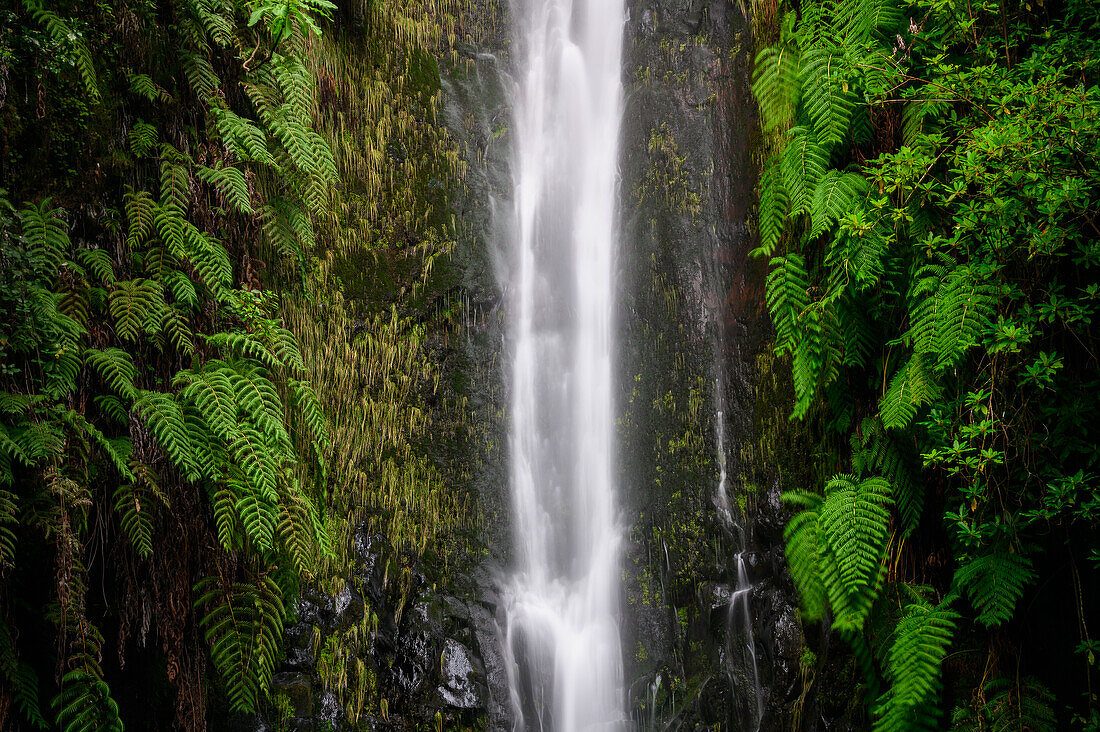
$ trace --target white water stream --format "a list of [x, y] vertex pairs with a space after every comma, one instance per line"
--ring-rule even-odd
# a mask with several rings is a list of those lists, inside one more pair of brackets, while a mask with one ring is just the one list
[[517, 729], [570, 731], [626, 729], [622, 663], [618, 626], [621, 528], [616, 508], [613, 373], [618, 141], [622, 111], [621, 54], [624, 14], [622, 0], [512, 0], [519, 73], [514, 114], [515, 235], [510, 292], [514, 317], [512, 327], [511, 483], [518, 564], [507, 588], [506, 654]]

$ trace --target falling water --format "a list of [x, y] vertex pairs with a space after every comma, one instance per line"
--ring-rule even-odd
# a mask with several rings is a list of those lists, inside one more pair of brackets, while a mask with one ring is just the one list
[[746, 544], [744, 528], [736, 521], [729, 499], [725, 433], [724, 399], [720, 381], [715, 382], [720, 406], [716, 413], [716, 434], [719, 481], [716, 498], [721, 519], [738, 543], [738, 550], [735, 556], [736, 570], [735, 584], [731, 593], [727, 619], [728, 667], [735, 697], [739, 701], [737, 710], [741, 729], [752, 732], [759, 729], [763, 714], [763, 696], [760, 680], [750, 603], [753, 586], [749, 579], [745, 561]]
[[518, 565], [507, 589], [506, 636], [511, 691], [519, 729], [560, 730], [618, 730], [626, 728], [618, 620], [620, 532], [615, 505], [612, 378], [618, 137], [621, 115], [621, 52], [624, 15], [622, 0], [514, 0], [520, 73], [515, 106], [515, 261], [509, 285], [513, 298], [513, 378], [511, 472]]

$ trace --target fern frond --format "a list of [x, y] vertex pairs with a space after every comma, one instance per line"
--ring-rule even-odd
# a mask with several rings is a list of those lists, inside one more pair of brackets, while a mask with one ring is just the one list
[[801, 330], [800, 322], [803, 314], [810, 306], [809, 286], [809, 277], [803, 257], [798, 254], [793, 253], [771, 259], [772, 269], [766, 279], [766, 288], [765, 299], [776, 330], [776, 350], [780, 353], [792, 353], [798, 343]]
[[909, 730], [938, 729], [939, 708], [938, 699], [942, 687], [941, 670], [943, 660], [951, 643], [959, 616], [946, 602], [936, 606], [921, 602], [908, 605], [893, 634], [886, 671], [892, 685], [879, 699], [874, 710], [877, 719], [873, 728], [878, 732], [904, 732]]
[[1011, 619], [1017, 602], [1022, 595], [1025, 587], [1036, 579], [1031, 558], [1021, 554], [999, 551], [973, 559], [958, 569], [955, 575], [955, 584], [966, 592], [978, 613], [978, 621], [988, 627], [1000, 625]]
[[882, 422], [886, 428], [903, 429], [909, 426], [921, 406], [932, 402], [940, 392], [940, 387], [927, 363], [927, 355], [916, 351], [897, 372], [891, 380], [889, 387], [880, 402], [879, 409]]
[[244, 174], [240, 169], [230, 166], [215, 168], [199, 166], [197, 173], [199, 178], [213, 186], [223, 198], [239, 212], [245, 214], [253, 214], [254, 210], [251, 204], [251, 197], [247, 180]]
[[825, 232], [834, 223], [839, 221], [851, 212], [855, 202], [865, 197], [869, 186], [865, 178], [856, 173], [841, 173], [835, 170], [829, 170], [821, 180], [814, 191], [812, 203], [810, 208], [812, 227], [810, 237], [814, 238]]
[[782, 175], [780, 158], [774, 155], [765, 165], [760, 181], [760, 199], [758, 212], [760, 248], [753, 253], [771, 257], [780, 240], [786, 224], [790, 206]]
[[136, 341], [141, 333], [153, 334], [159, 331], [165, 307], [162, 285], [154, 280], [136, 278], [138, 279], [118, 281], [115, 289], [109, 294], [109, 311], [115, 322], [115, 334], [123, 340]]
[[17, 541], [14, 529], [19, 526], [17, 495], [0, 488], [0, 570], [12, 566], [16, 555]]
[[156, 147], [159, 135], [157, 128], [153, 125], [140, 120], [133, 125], [128, 135], [128, 139], [131, 151], [136, 157], [143, 157]]
[[202, 581], [195, 588], [199, 598], [194, 605], [207, 608], [200, 622], [211, 650], [211, 657], [225, 686], [231, 706], [236, 711], [255, 712], [266, 694], [279, 652], [285, 612], [279, 588], [271, 577], [263, 577], [254, 585], [239, 583], [230, 584], [218, 578], [209, 578]]
[[867, 478], [861, 481], [854, 475], [837, 475], [827, 483], [820, 518], [824, 538], [836, 558], [842, 582], [850, 595], [863, 594], [871, 584], [884, 559], [890, 519], [889, 507], [894, 503], [890, 488], [884, 479], [876, 477]]
[[818, 138], [814, 130], [804, 126], [792, 128], [790, 139], [784, 150], [781, 164], [786, 188], [790, 198], [791, 216], [810, 211], [813, 196], [829, 165], [829, 154]]
[[109, 286], [113, 284], [115, 279], [113, 262], [109, 253], [101, 249], [81, 249], [78, 254], [80, 261], [102, 285]]
[[121, 527], [129, 542], [141, 557], [146, 558], [152, 556], [153, 546], [154, 496], [152, 492], [133, 483], [121, 484], [115, 489], [113, 506], [119, 517]]
[[759, 105], [764, 129], [784, 131], [791, 126], [799, 99], [799, 56], [793, 44], [787, 43], [764, 48], [756, 55], [752, 84], [752, 91]]
[[855, 104], [853, 97], [848, 88], [847, 71], [842, 62], [842, 56], [838, 56], [816, 44], [801, 56], [801, 96], [803, 107], [811, 120], [818, 139], [826, 146], [837, 145], [846, 137]]
[[128, 223], [128, 232], [126, 244], [131, 250], [140, 247], [156, 229], [155, 223], [158, 207], [151, 194], [147, 191], [135, 191], [128, 186], [124, 195], [124, 207]]
[[820, 510], [823, 498], [819, 495], [805, 491], [793, 491], [784, 494], [782, 498], [785, 503], [793, 504], [801, 509], [792, 516], [784, 530], [785, 552], [788, 566], [797, 589], [805, 617], [809, 620], [820, 620], [824, 618], [829, 606], [825, 590], [821, 580], [820, 564], [821, 560], [819, 547], [820, 537]]
[[51, 274], [56, 272], [70, 247], [70, 242], [66, 226], [62, 218], [63, 211], [59, 208], [50, 208], [51, 199], [46, 198], [37, 205], [29, 205], [18, 212], [23, 234], [30, 244], [30, 254], [40, 260], [42, 270]]
[[171, 394], [151, 391], [139, 390], [139, 395], [133, 406], [166, 453], [188, 480], [193, 481], [198, 479], [200, 472], [193, 449], [192, 441], [184, 421], [184, 417], [180, 406]]
[[134, 384], [136, 369], [129, 353], [118, 348], [108, 348], [104, 350], [90, 349], [85, 350], [85, 357], [104, 381], [117, 393], [124, 398], [131, 400], [137, 397], [137, 393]]

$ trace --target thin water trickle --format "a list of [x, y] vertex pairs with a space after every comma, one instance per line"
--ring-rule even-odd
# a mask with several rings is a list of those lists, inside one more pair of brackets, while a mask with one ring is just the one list
[[622, 0], [513, 0], [519, 71], [515, 102], [515, 216], [514, 259], [508, 284], [514, 316], [512, 331], [511, 479], [518, 565], [506, 588], [506, 651], [509, 657], [509, 681], [519, 729], [571, 731], [626, 729], [622, 663], [618, 624], [621, 529], [616, 508], [613, 404], [614, 292], [618, 143], [622, 110], [621, 53], [624, 12]]
[[717, 508], [724, 524], [739, 543], [739, 549], [735, 557], [736, 579], [731, 593], [727, 619], [728, 669], [735, 697], [739, 699], [738, 714], [741, 729], [750, 732], [759, 730], [763, 715], [763, 692], [761, 688], [751, 609], [752, 586], [745, 563], [746, 539], [744, 528], [735, 516], [728, 494], [728, 480], [725, 435], [726, 429], [723, 391], [720, 380], [716, 380], [715, 386], [719, 407], [716, 411], [716, 434], [719, 481], [716, 493]]

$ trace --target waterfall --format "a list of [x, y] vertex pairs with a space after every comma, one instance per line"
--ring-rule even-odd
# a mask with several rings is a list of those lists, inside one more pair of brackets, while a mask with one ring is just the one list
[[622, 0], [513, 0], [519, 70], [514, 113], [515, 226], [512, 269], [507, 284], [513, 316], [510, 476], [515, 522], [516, 568], [505, 589], [506, 637], [511, 692], [519, 729], [572, 731], [626, 729], [618, 619], [621, 529], [616, 507], [613, 377], [615, 265], [618, 140], [622, 112], [621, 57], [624, 16]]
[[734, 696], [737, 701], [737, 714], [741, 729], [750, 732], [759, 731], [764, 709], [764, 698], [759, 676], [759, 669], [753, 629], [753, 621], [750, 604], [753, 586], [748, 576], [745, 560], [747, 544], [744, 527], [739, 524], [728, 496], [728, 480], [725, 438], [725, 397], [721, 380], [716, 380], [715, 387], [718, 403], [715, 424], [719, 473], [719, 481], [716, 493], [716, 504], [723, 523], [739, 546], [735, 556], [736, 576], [730, 595], [727, 619], [727, 667]]

